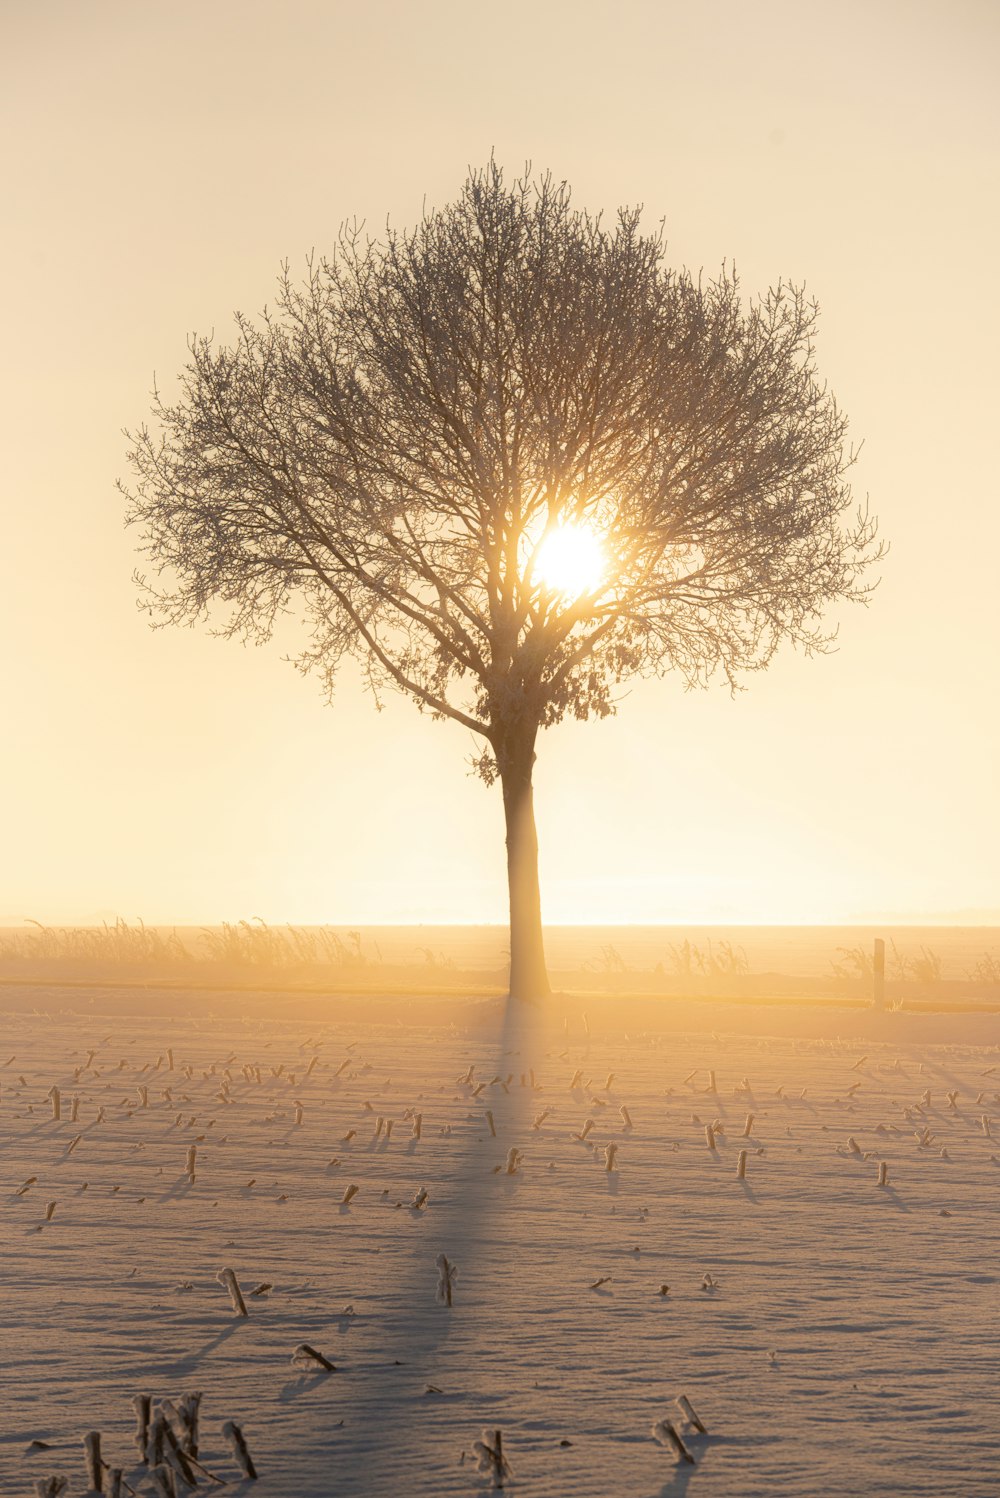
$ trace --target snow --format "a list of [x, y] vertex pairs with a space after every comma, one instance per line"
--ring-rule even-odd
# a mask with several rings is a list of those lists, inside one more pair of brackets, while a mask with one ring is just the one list
[[[33, 1494], [37, 1480], [65, 1473], [70, 1496], [87, 1492], [83, 1436], [99, 1430], [103, 1458], [145, 1496], [155, 1490], [135, 1451], [133, 1395], [173, 1400], [202, 1391], [200, 1460], [235, 1492], [262, 1498], [324, 1498], [331, 1494], [462, 1495], [490, 1490], [473, 1445], [500, 1429], [509, 1491], [546, 1498], [697, 1493], [698, 1497], [995, 1494], [1000, 1488], [998, 1196], [1000, 1192], [1000, 1022], [995, 1014], [875, 1014], [833, 1005], [594, 1004], [553, 1003], [549, 1024], [484, 1003], [454, 1004], [453, 1022], [424, 1022], [419, 1008], [275, 995], [9, 987], [0, 994], [0, 1195], [3, 1205], [3, 1423], [0, 1432], [0, 1493]], [[260, 1480], [244, 1480], [222, 1426], [240, 1427]], [[669, 1421], [696, 1460], [690, 1467], [650, 1434]], [[451, 1308], [437, 1301], [439, 1254], [457, 1267]], [[236, 1314], [219, 1272], [232, 1267], [250, 1314]], [[335, 1366], [292, 1360], [305, 1343]], [[699, 1434], [678, 1399], [685, 1395], [708, 1430]]]

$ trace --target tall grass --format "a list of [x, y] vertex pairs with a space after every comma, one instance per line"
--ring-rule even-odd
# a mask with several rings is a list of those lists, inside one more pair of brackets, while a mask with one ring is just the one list
[[141, 921], [132, 924], [122, 919], [93, 928], [49, 927], [37, 921], [28, 921], [29, 931], [0, 933], [0, 961], [31, 962], [79, 962], [110, 965], [158, 965], [197, 964], [283, 970], [319, 967], [364, 967], [372, 960], [363, 948], [360, 931], [348, 931], [344, 938], [330, 927], [271, 927], [259, 917], [203, 929], [185, 945], [175, 929], [166, 933]]
[[726, 940], [714, 943], [710, 938], [704, 948], [685, 939], [682, 943], [669, 945], [667, 967], [674, 978], [690, 978], [699, 976], [716, 978], [742, 976], [749, 972], [749, 961], [744, 948]]
[[[921, 946], [917, 955], [913, 956], [902, 951], [894, 941], [890, 939], [886, 975], [891, 981], [933, 984], [942, 981], [944, 975], [942, 958], [930, 948]], [[873, 951], [867, 947], [838, 947], [832, 962], [833, 973], [839, 978], [871, 980], [874, 974]]]
[[192, 960], [192, 956], [174, 930], [166, 935], [155, 927], [148, 927], [141, 919], [132, 925], [119, 918], [112, 926], [106, 922], [95, 928], [54, 928], [33, 920], [25, 922], [33, 930], [22, 933], [0, 933], [0, 960], [78, 961], [125, 963], [175, 962]]

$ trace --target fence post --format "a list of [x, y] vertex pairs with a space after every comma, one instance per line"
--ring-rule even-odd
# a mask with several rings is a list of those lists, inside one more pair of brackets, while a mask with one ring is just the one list
[[884, 1007], [885, 940], [881, 938], [875, 938], [874, 942], [873, 965], [873, 999], [875, 1008], [880, 1009]]

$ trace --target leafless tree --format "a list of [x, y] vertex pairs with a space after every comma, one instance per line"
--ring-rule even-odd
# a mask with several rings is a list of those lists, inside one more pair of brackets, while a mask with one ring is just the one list
[[[280, 614], [295, 609], [308, 630], [298, 664], [331, 677], [345, 655], [361, 658], [374, 691], [395, 686], [433, 717], [452, 719], [480, 737], [479, 774], [502, 785], [507, 831], [512, 995], [535, 999], [547, 993], [531, 779], [538, 733], [562, 720], [612, 714], [617, 685], [633, 674], [676, 672], [690, 685], [765, 667], [782, 639], [817, 651], [831, 643], [820, 616], [832, 602], [867, 597], [866, 569], [882, 554], [873, 520], [851, 503], [844, 417], [814, 369], [815, 304], [784, 282], [749, 302], [729, 269], [710, 281], [668, 268], [662, 235], [641, 233], [639, 210], [620, 210], [613, 225], [573, 208], [566, 185], [526, 175], [509, 186], [494, 162], [469, 176], [456, 202], [425, 215], [415, 229], [370, 240], [356, 225], [343, 230], [331, 258], [312, 258], [300, 283], [284, 268], [275, 307], [253, 320], [238, 314], [231, 344], [193, 336], [176, 400], [155, 395], [153, 427], [130, 433], [129, 515], [159, 581], [139, 581], [160, 625], [208, 618], [221, 634], [267, 640]], [[542, 563], [553, 536], [593, 536], [604, 558], [600, 574], [573, 588], [551, 581]]]

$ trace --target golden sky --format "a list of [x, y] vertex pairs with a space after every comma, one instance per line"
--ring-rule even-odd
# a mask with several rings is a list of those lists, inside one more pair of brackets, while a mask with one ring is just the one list
[[674, 682], [635, 683], [610, 723], [562, 726], [541, 737], [536, 792], [545, 919], [559, 923], [999, 920], [1000, 758], [997, 453], [998, 7], [989, 0], [683, 0], [559, 0], [281, 1], [8, 0], [0, 10], [5, 279], [0, 570], [0, 920], [80, 921], [111, 914], [193, 922], [260, 914], [270, 920], [386, 922], [506, 919], [501, 798], [467, 773], [473, 739], [453, 724], [432, 724], [397, 698], [380, 715], [349, 672], [331, 709], [280, 657], [194, 632], [151, 632], [132, 601], [133, 548], [113, 481], [126, 472], [121, 427], [142, 421], [154, 370], [164, 387], [183, 362], [189, 330], [227, 332], [233, 308], [253, 311], [271, 298], [279, 261], [327, 247], [344, 217], [405, 224], [456, 194], [470, 164], [549, 167], [591, 209], [643, 201], [651, 228], [663, 218], [674, 260], [710, 270], [734, 259], [749, 293], [782, 276], [805, 282], [822, 304], [818, 362], [865, 445], [855, 475], [893, 547], [873, 606], [844, 613], [839, 653], [824, 660], [784, 654], [734, 702], [724, 688], [688, 695]]

